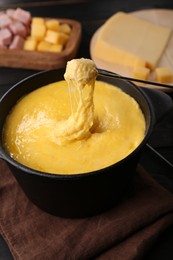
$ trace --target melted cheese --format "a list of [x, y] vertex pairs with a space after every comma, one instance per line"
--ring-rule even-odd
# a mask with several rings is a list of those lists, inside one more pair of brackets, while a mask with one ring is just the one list
[[94, 120], [92, 116], [93, 125], [90, 129], [90, 135], [84, 138], [76, 139], [74, 141], [66, 142], [62, 145], [57, 145], [57, 136], [55, 139], [55, 134], [58, 130], [54, 127], [61, 122], [67, 122], [69, 117], [71, 117], [71, 107], [68, 94], [66, 81], [61, 81], [43, 87], [34, 91], [21, 99], [16, 105], [9, 115], [5, 124], [3, 138], [7, 152], [17, 161], [34, 169], [51, 173], [68, 174], [85, 173], [103, 168], [115, 163], [125, 157], [137, 147], [143, 139], [145, 132], [145, 120], [142, 112], [137, 103], [133, 98], [126, 94], [116, 87], [100, 81], [95, 81], [94, 98]]
[[[62, 144], [66, 142], [83, 139], [83, 138], [87, 138], [90, 134], [90, 130], [93, 125], [94, 117], [94, 106], [93, 99], [95, 79], [96, 79], [97, 73], [95, 65], [92, 60], [83, 58], [81, 59], [76, 59], [72, 60], [67, 63], [66, 71], [64, 75], [65, 80], [67, 81], [69, 90], [71, 103], [72, 113], [68, 120], [59, 122], [55, 126], [56, 130], [54, 132], [54, 139], [58, 144]], [[75, 110], [72, 104], [75, 102], [76, 100], [77, 106]]]

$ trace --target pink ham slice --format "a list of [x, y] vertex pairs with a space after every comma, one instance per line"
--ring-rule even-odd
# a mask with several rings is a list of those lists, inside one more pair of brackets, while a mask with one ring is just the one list
[[15, 9], [8, 9], [7, 8], [6, 13], [10, 18], [13, 18], [15, 11]]
[[0, 43], [2, 46], [6, 46], [10, 44], [12, 39], [12, 34], [9, 29], [5, 28], [3, 29], [1, 29], [0, 32]]
[[20, 8], [17, 8], [14, 13], [13, 16], [13, 18], [21, 22], [27, 26], [30, 24], [31, 20], [31, 16], [30, 12], [24, 10]]
[[6, 14], [5, 13], [1, 13], [0, 16], [0, 28], [4, 28], [8, 26], [12, 23], [12, 19]]
[[20, 37], [22, 36], [17, 35], [15, 36], [14, 36], [13, 40], [9, 47], [9, 49], [12, 49], [10, 50], [15, 49], [22, 49], [24, 44], [24, 38]]
[[5, 11], [0, 12], [0, 50], [5, 49], [22, 49], [26, 38], [30, 33], [30, 29], [31, 21], [32, 18], [30, 12], [24, 10], [20, 8], [16, 8], [18, 9], [8, 9], [4, 12]]
[[17, 21], [12, 21], [14, 22], [10, 24], [9, 27], [9, 28], [14, 35], [19, 35], [25, 38], [26, 37], [28, 33], [26, 28], [21, 22]]
[[7, 46], [3, 45], [0, 43], [0, 50], [4, 50], [7, 49]]

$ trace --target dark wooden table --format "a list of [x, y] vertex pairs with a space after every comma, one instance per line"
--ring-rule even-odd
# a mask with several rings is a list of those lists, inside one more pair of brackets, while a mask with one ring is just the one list
[[[31, 12], [33, 16], [52, 17], [74, 19], [80, 21], [82, 25], [82, 41], [76, 57], [82, 57], [89, 58], [90, 56], [89, 48], [92, 35], [103, 23], [106, 19], [119, 10], [127, 12], [144, 9], [157, 8], [173, 9], [173, 0], [142, 0], [138, 1], [134, 0], [108, 0], [90, 1], [80, 0], [48, 1], [37, 1], [31, 0], [27, 1], [13, 0], [0, 0], [0, 11], [9, 8], [13, 8], [20, 7]], [[156, 93], [152, 91], [146, 91], [153, 101], [159, 120], [155, 127], [139, 163], [156, 179], [157, 183], [158, 182], [167, 189], [173, 192], [173, 114], [173, 108], [161, 118], [159, 117], [162, 113], [162, 107], [167, 105], [163, 102], [159, 103], [158, 99], [161, 93]], [[173, 252], [172, 248], [173, 238], [173, 227], [168, 230], [159, 238], [158, 243], [154, 246], [145, 259], [173, 259]], [[0, 96], [15, 83], [24, 78], [36, 72], [33, 70], [15, 69], [7, 68], [0, 68]], [[12, 257], [5, 242], [1, 236], [0, 239], [0, 259], [5, 260], [12, 259]], [[168, 93], [169, 97], [173, 98], [173, 93]]]

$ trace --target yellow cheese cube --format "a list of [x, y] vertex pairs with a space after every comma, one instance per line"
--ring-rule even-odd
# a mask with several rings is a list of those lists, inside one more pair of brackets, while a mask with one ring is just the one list
[[47, 20], [46, 23], [45, 21], [47, 29], [49, 29], [55, 31], [59, 31], [60, 27], [59, 21], [55, 19], [49, 19], [51, 20]]
[[50, 43], [54, 44], [58, 44], [65, 45], [69, 38], [69, 36], [67, 36], [67, 35], [63, 33], [57, 32], [51, 30], [47, 30], [46, 35], [44, 40]]
[[55, 44], [58, 42], [59, 34], [59, 33], [52, 30], [47, 30], [46, 33], [45, 39], [44, 40], [50, 43]]
[[173, 71], [169, 68], [163, 67], [159, 67], [161, 68], [156, 68], [155, 71], [155, 77], [156, 81], [157, 81], [161, 83], [169, 83], [173, 82]]
[[40, 51], [44, 51], [49, 52], [51, 47], [51, 44], [47, 42], [43, 41], [40, 41], [37, 46], [37, 50]]
[[45, 22], [44, 18], [38, 17], [33, 17], [32, 20], [32, 25], [43, 25]]
[[70, 34], [72, 29], [71, 29], [70, 25], [69, 25], [65, 23], [63, 24], [61, 24], [60, 27], [60, 31], [68, 35]]
[[31, 35], [34, 39], [39, 40], [43, 40], [45, 36], [46, 30], [46, 26], [43, 24], [32, 24], [31, 27]]
[[60, 53], [63, 49], [63, 45], [59, 44], [54, 44], [50, 47], [49, 51], [51, 52]]
[[112, 65], [117, 64], [125, 66], [134, 67], [136, 58], [143, 60], [147, 62], [147, 67], [153, 70], [156, 66], [165, 48], [171, 34], [171, 28], [167, 28], [138, 18], [132, 15], [121, 12], [118, 12], [107, 20], [107, 21], [100, 29], [97, 35], [96, 41], [94, 46], [93, 55], [94, 57], [99, 59], [112, 64]]
[[67, 34], [63, 33], [59, 32], [61, 33], [58, 33], [58, 42], [56, 43], [60, 44], [65, 45], [69, 39], [69, 36]]
[[37, 42], [34, 38], [29, 37], [29, 38], [26, 39], [24, 43], [23, 49], [25, 50], [29, 50], [32, 51], [36, 50]]
[[132, 77], [135, 78], [139, 79], [144, 80], [148, 79], [150, 73], [150, 69], [145, 67], [135, 67], [133, 73]]

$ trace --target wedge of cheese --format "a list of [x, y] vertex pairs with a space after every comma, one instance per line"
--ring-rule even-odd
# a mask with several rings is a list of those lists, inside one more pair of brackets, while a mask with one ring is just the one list
[[171, 34], [171, 29], [166, 27], [160, 26], [146, 21], [135, 17], [132, 15], [121, 12], [118, 12], [107, 20], [98, 33], [97, 38], [95, 45], [94, 52], [95, 57], [112, 64], [118, 64], [127, 66], [134, 67], [136, 63], [143, 64], [152, 70], [156, 67], [166, 46], [168, 41]]

